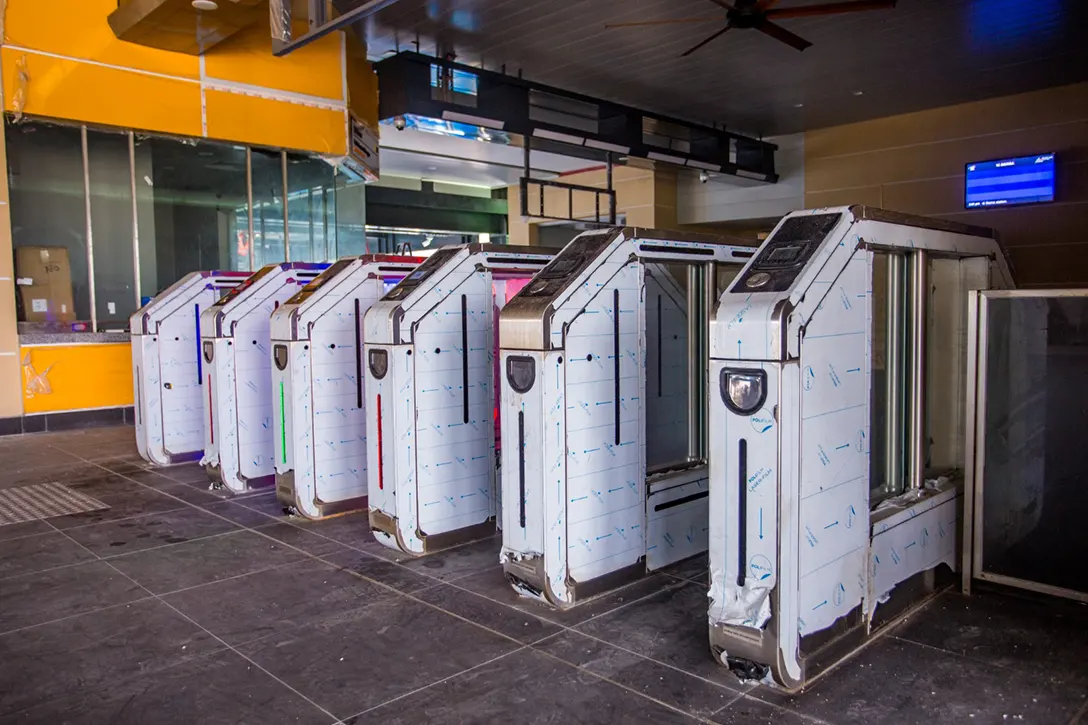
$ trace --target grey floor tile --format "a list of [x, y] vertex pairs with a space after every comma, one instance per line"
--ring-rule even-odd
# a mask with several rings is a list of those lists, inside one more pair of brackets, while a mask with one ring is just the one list
[[694, 583], [683, 582], [618, 610], [577, 626], [578, 630], [597, 638], [649, 658], [732, 688], [738, 688], [738, 679], [727, 670], [714, 662], [709, 648], [707, 616], [708, 602], [706, 588]]
[[284, 505], [278, 500], [273, 492], [261, 492], [261, 493], [246, 495], [243, 497], [235, 497], [231, 499], [238, 504], [283, 521], [295, 521], [299, 517], [288, 517], [284, 510]]
[[304, 556], [264, 537], [245, 530], [117, 557], [110, 560], [114, 566], [156, 594], [171, 592], [290, 563]]
[[143, 589], [103, 562], [91, 561], [78, 565], [53, 569], [10, 579], [0, 584], [0, 632], [6, 632], [148, 597]]
[[560, 631], [560, 627], [556, 624], [514, 608], [493, 601], [459, 588], [445, 584], [440, 584], [413, 595], [419, 599], [472, 622], [498, 632], [527, 645]]
[[221, 501], [232, 500], [235, 495], [224, 489], [209, 489], [205, 487], [197, 487], [190, 484], [173, 482], [158, 489], [163, 493], [185, 502], [196, 506], [213, 504]]
[[698, 722], [693, 718], [631, 693], [622, 688], [542, 654], [531, 650], [523, 650], [348, 720], [348, 725], [431, 725], [459, 723], [496, 723], [586, 725], [614, 724], [631, 725], [639, 724], [678, 725]]
[[168, 602], [231, 645], [236, 645], [272, 635], [281, 634], [303, 627], [327, 629], [350, 617], [352, 611], [399, 595], [331, 566], [307, 559], [293, 564], [190, 589], [165, 597]]
[[176, 510], [72, 529], [67, 532], [69, 536], [100, 557], [110, 557], [171, 544], [178, 544], [239, 529], [236, 525], [202, 510], [187, 506]]
[[697, 581], [702, 584], [708, 572], [709, 566], [708, 553], [703, 553], [659, 570], [662, 572], [677, 577]]
[[75, 527], [96, 524], [155, 513], [160, 513], [184, 507], [184, 503], [156, 491], [144, 489], [130, 493], [105, 496], [99, 499], [110, 508], [106, 509], [51, 518], [49, 522], [58, 529], [66, 530]]
[[258, 533], [270, 537], [287, 545], [317, 556], [328, 554], [345, 549], [344, 545], [337, 541], [319, 535], [313, 532], [318, 530], [306, 530], [281, 521], [257, 527], [252, 530]]
[[1085, 654], [1088, 650], [1088, 606], [1055, 600], [982, 591], [969, 598], [953, 592], [941, 594], [922, 610], [914, 614], [892, 632], [894, 636], [1029, 673], [1039, 673], [1039, 661], [1047, 661], [1046, 676], [1070, 686], [1088, 690], [1088, 667], [1085, 663]]
[[162, 473], [162, 469], [143, 469], [129, 473], [124, 474], [126, 478], [143, 485], [158, 489], [177, 484], [177, 481], [168, 477]]
[[376, 540], [371, 531], [368, 514], [364, 511], [323, 520], [313, 521], [297, 516], [289, 518], [290, 523], [357, 549], [380, 555], [385, 547]]
[[5, 541], [0, 548], [0, 579], [73, 564], [92, 559], [95, 557], [62, 533], [54, 532]]
[[348, 549], [323, 556], [322, 560], [383, 584], [387, 586], [406, 593], [416, 592], [439, 584], [437, 580], [426, 577], [393, 562], [351, 549]]
[[210, 479], [205, 469], [197, 463], [188, 463], [157, 469], [155, 470], [161, 474], [178, 482], [199, 485], [206, 487], [210, 484]]
[[219, 501], [200, 505], [201, 509], [213, 514], [227, 519], [246, 528], [251, 528], [275, 523], [278, 519], [246, 507], [235, 501]]
[[0, 542], [23, 537], [55, 531], [54, 527], [50, 526], [46, 521], [39, 519], [11, 524], [0, 525]]
[[881, 723], [885, 725], [945, 723], [996, 723], [1020, 722], [1047, 725], [1067, 722], [1085, 702], [1086, 691], [1051, 681], [1042, 670], [1036, 675], [1011, 670], [910, 642], [885, 636], [826, 674], [801, 694], [790, 696], [764, 686], [752, 691], [752, 696], [809, 715], [840, 724]]
[[484, 570], [500, 568], [499, 557], [501, 546], [501, 537], [496, 536], [418, 557], [400, 553], [379, 544], [381, 548], [374, 551], [379, 555], [389, 559], [429, 577], [444, 581], [452, 581]]
[[649, 595], [680, 584], [675, 579], [661, 574], [647, 576], [621, 588], [563, 610], [555, 609], [537, 600], [517, 594], [505, 577], [500, 564], [478, 573], [456, 580], [455, 585], [533, 615], [567, 626], [573, 626], [627, 605]]
[[222, 647], [214, 639], [162, 603], [153, 599], [111, 608], [0, 636], [0, 698], [0, 717], [44, 704], [58, 698], [109, 685], [113, 686]]
[[332, 718], [234, 652], [222, 651], [198, 658], [115, 685], [107, 685], [50, 701], [8, 719], [0, 717], [0, 723], [50, 722], [71, 725], [193, 725], [236, 725], [240, 723], [259, 723], [263, 725], [315, 725], [332, 722]]
[[711, 716], [710, 720], [721, 725], [825, 725], [831, 721], [817, 719], [760, 701], [749, 696], [742, 696]]
[[342, 718], [367, 709], [512, 651], [517, 644], [428, 606], [399, 597], [358, 609], [333, 626], [298, 628], [240, 647], [240, 651], [337, 716]]
[[112, 497], [116, 498], [141, 492], [145, 490], [141, 485], [122, 475], [99, 469], [98, 473], [76, 481], [66, 482], [66, 486], [71, 489], [100, 500], [107, 499]]
[[667, 704], [699, 717], [709, 717], [740, 696], [739, 683], [732, 687], [716, 684], [593, 639], [574, 631], [566, 631], [533, 646], [539, 650], [615, 682], [643, 695]]
[[[100, 474], [102, 469], [92, 463], [75, 460], [69, 463], [52, 463], [46, 466], [36, 465], [21, 467], [17, 465], [9, 465], [5, 468], [4, 475], [0, 482], [0, 488], [10, 488], [18, 486], [49, 482], [68, 483]], [[42, 454], [48, 456], [47, 460], [55, 460], [55, 455], [63, 458], [66, 454], [50, 450]], [[4, 460], [1, 455], [0, 460]]]

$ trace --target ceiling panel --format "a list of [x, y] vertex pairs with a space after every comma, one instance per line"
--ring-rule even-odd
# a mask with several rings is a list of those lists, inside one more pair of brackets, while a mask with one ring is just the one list
[[[685, 59], [680, 54], [722, 26], [725, 13], [709, 0], [400, 0], [366, 21], [365, 31], [371, 58], [402, 50], [455, 54], [460, 62], [523, 74], [530, 80], [695, 121], [720, 123], [753, 134], [781, 134], [1088, 80], [1088, 0], [901, 0], [895, 10], [780, 21], [782, 25], [815, 45], [801, 53], [754, 30], [733, 30]], [[703, 16], [706, 22], [663, 26], [605, 29], [607, 23]], [[779, 9], [811, 4], [812, 0], [780, 0]]]

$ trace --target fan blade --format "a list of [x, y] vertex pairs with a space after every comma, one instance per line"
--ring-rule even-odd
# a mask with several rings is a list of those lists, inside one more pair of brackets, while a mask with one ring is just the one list
[[734, 7], [730, 3], [723, 0], [710, 0], [710, 1], [728, 11], [734, 10]]
[[604, 26], [606, 29], [615, 28], [664, 25], [677, 24], [698, 23], [715, 21], [720, 22], [722, 17], [718, 16], [716, 17], [686, 18], [676, 19], [669, 19], [615, 23], [609, 23]]
[[896, 0], [849, 0], [844, 2], [828, 3], [766, 11], [765, 18], [776, 20], [790, 18], [808, 17], [874, 10], [887, 9], [894, 9], [896, 5]]
[[774, 23], [765, 21], [756, 26], [756, 29], [800, 51], [803, 51], [812, 45], [810, 42]]
[[769, 10], [780, 1], [778, 0], [760, 0], [758, 6], [758, 10], [765, 13]]
[[696, 51], [722, 35], [732, 27], [730, 25], [726, 25], [721, 29], [685, 52], [679, 57], [687, 57]]

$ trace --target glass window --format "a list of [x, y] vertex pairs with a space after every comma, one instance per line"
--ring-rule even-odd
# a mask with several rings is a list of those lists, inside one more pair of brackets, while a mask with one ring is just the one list
[[267, 264], [285, 261], [283, 192], [284, 184], [282, 168], [281, 153], [257, 149], [253, 149], [251, 154], [254, 240], [252, 252], [255, 270]]
[[17, 124], [5, 118], [10, 197], [10, 209], [16, 273], [18, 280], [18, 320], [22, 331], [90, 329], [90, 299], [86, 239], [86, 218], [81, 133], [79, 128], [25, 121]]
[[87, 160], [91, 216], [94, 301], [98, 330], [126, 330], [129, 316], [136, 310], [135, 277], [133, 253], [133, 212], [128, 133], [109, 133], [87, 130]]
[[349, 181], [345, 175], [338, 175], [335, 195], [336, 255], [340, 257], [355, 256], [366, 254], [368, 250], [368, 242], [365, 225], [365, 184], [361, 181]]
[[289, 260], [318, 262], [336, 259], [336, 212], [334, 168], [322, 159], [287, 153], [288, 224]]
[[141, 293], [145, 301], [192, 271], [223, 269], [247, 271], [251, 269], [246, 182], [246, 153], [244, 148], [219, 143], [184, 141], [154, 137], [137, 137], [135, 144], [134, 161], [138, 220]]

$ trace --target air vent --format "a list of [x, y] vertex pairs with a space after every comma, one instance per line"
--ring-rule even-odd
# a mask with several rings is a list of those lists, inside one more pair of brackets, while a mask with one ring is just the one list
[[530, 120], [576, 130], [595, 135], [598, 133], [599, 106], [597, 104], [565, 97], [532, 88], [529, 92], [529, 116]]

